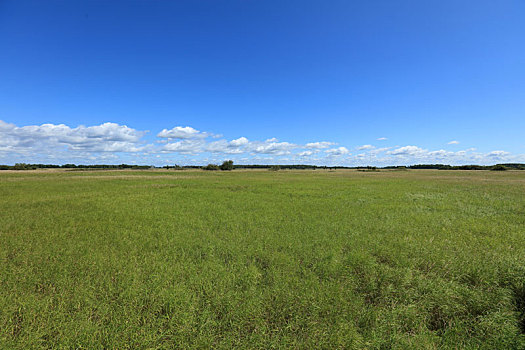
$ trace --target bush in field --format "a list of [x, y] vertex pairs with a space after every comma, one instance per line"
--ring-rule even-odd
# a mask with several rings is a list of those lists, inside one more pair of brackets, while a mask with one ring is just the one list
[[360, 171], [367, 171], [371, 172], [370, 171], [374, 172], [375, 171], [380, 171], [376, 168], [378, 167], [372, 166], [367, 166], [365, 167], [358, 167], [357, 170]]
[[219, 170], [219, 166], [215, 164], [209, 164], [201, 169], [211, 171]]
[[273, 165], [268, 169], [271, 171], [277, 171], [281, 170], [281, 167], [278, 165]]
[[164, 168], [170, 170], [168, 169], [179, 170], [184, 170], [184, 168], [183, 167], [176, 164], [173, 166], [171, 166], [167, 165], [162, 168]]
[[229, 161], [224, 161], [220, 167], [220, 170], [223, 170], [230, 171], [234, 169], [233, 161], [231, 160], [227, 160]]

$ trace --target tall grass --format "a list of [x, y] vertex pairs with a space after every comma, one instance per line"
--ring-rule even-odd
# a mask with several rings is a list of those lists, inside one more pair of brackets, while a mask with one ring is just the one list
[[0, 173], [0, 348], [279, 348], [433, 349], [444, 348], [524, 349], [525, 341], [525, 173], [421, 171], [390, 172], [320, 171], [268, 171], [199, 172], [116, 171], [112, 172], [84, 172]]

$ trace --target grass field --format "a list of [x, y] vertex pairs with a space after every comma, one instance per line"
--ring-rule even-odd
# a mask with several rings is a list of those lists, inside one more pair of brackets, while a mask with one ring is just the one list
[[525, 172], [455, 171], [392, 171], [370, 172], [342, 171], [237, 171], [229, 172], [180, 171], [0, 172], [0, 349], [33, 348], [138, 349], [175, 348], [282, 348], [429, 349], [448, 348], [525, 349]]

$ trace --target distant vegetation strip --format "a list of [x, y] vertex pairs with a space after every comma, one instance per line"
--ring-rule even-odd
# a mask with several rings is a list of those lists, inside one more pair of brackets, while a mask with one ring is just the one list
[[340, 166], [322, 166], [298, 164], [288, 165], [265, 165], [261, 164], [243, 165], [234, 165], [232, 161], [225, 161], [222, 165], [210, 164], [205, 166], [195, 165], [167, 165], [159, 167], [148, 165], [139, 165], [121, 164], [117, 165], [107, 164], [95, 164], [87, 165], [65, 164], [61, 165], [53, 164], [40, 164], [18, 163], [14, 165], [0, 165], [0, 170], [25, 170], [48, 169], [74, 169], [79, 170], [88, 169], [92, 170], [117, 169], [170, 169], [177, 170], [192, 169], [215, 170], [254, 169], [258, 169], [279, 170], [283, 169], [304, 170], [327, 169], [353, 169], [365, 171], [374, 171], [382, 169], [398, 170], [415, 169], [455, 170], [525, 170], [525, 164], [521, 163], [507, 163], [491, 165], [460, 165], [456, 166], [444, 164], [419, 164], [407, 166], [387, 166], [383, 167], [367, 166], [358, 166], [354, 167]]

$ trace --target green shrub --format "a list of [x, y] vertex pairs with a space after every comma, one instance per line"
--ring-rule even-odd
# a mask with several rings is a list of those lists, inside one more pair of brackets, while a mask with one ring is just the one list
[[209, 164], [201, 169], [211, 171], [219, 170], [219, 166], [215, 164]]
[[227, 160], [229, 161], [224, 161], [220, 167], [220, 170], [226, 171], [230, 171], [234, 169], [233, 161], [231, 160]]

